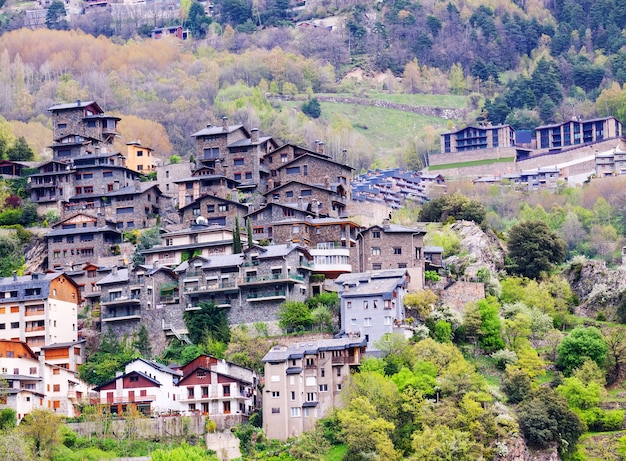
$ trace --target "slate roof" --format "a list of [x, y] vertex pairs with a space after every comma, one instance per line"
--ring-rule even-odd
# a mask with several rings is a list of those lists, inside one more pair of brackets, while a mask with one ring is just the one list
[[54, 105], [47, 110], [52, 111], [63, 110], [87, 107], [91, 105], [95, 105], [99, 109], [101, 110], [95, 101], [79, 101], [74, 102], [70, 103], [63, 103]]
[[94, 386], [94, 391], [99, 391], [105, 386], [118, 380], [118, 379], [122, 379], [127, 376], [134, 374], [137, 374], [143, 377], [153, 383], [161, 387], [161, 383], [157, 380], [141, 372], [137, 371], [132, 371], [119, 376], [117, 376], [113, 379], [99, 386], [95, 387]]
[[97, 285], [102, 285], [118, 283], [127, 282], [129, 279], [129, 272], [128, 268], [119, 268], [116, 272], [112, 272], [97, 282]]
[[274, 347], [266, 354], [262, 360], [267, 363], [277, 363], [284, 362], [291, 359], [303, 358], [305, 354], [316, 354], [323, 351], [342, 350], [354, 347], [367, 347], [367, 339], [347, 338], [334, 338], [332, 339], [322, 339], [314, 342], [296, 343], [286, 347], [282, 346], [278, 346]]
[[266, 136], [262, 137], [259, 137], [258, 141], [257, 142], [253, 142], [251, 138], [245, 138], [232, 143], [227, 146], [228, 148], [235, 147], [239, 147], [255, 145], [261, 144], [267, 141], [272, 139], [272, 137], [270, 136]]
[[191, 135], [192, 137], [205, 136], [216, 135], [226, 133], [231, 133], [243, 127], [243, 125], [229, 125], [227, 130], [225, 131], [221, 125], [208, 125], [208, 126], [197, 132]]
[[98, 194], [87, 194], [75, 195], [70, 198], [70, 200], [74, 199], [79, 200], [90, 198], [112, 197], [117, 196], [127, 195], [131, 195], [145, 192], [152, 188], [157, 188], [161, 192], [157, 183], [151, 181], [149, 182], [139, 182], [139, 188], [135, 187], [135, 184], [123, 187], [115, 191], [105, 192]]

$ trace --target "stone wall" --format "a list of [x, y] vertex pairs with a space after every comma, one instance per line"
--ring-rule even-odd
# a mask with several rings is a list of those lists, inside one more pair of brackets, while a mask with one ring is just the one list
[[485, 298], [485, 289], [483, 283], [473, 282], [456, 281], [444, 289], [440, 291], [440, 299], [442, 303], [449, 306], [457, 311], [462, 312], [466, 303], [472, 301], [477, 301]]
[[81, 436], [104, 435], [118, 438], [127, 437], [130, 432], [135, 438], [159, 439], [195, 435], [199, 436], [205, 434], [205, 426], [206, 418], [202, 415], [192, 415], [190, 416], [159, 416], [155, 418], [146, 418], [116, 419], [110, 422], [110, 427], [105, 431], [103, 430], [104, 418], [100, 421], [91, 421], [76, 423], [67, 423], [68, 427]]
[[453, 163], [467, 162], [481, 160], [506, 158], [509, 157], [516, 158], [516, 148], [513, 147], [502, 148], [482, 149], [469, 151], [429, 155], [429, 165], [433, 166], [438, 165], [443, 165]]

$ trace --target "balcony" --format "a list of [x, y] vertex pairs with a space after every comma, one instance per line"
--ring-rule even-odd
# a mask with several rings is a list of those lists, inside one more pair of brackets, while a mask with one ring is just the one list
[[243, 263], [243, 267], [255, 267], [259, 265], [259, 261], [258, 260], [254, 260], [250, 262], [245, 262]]
[[210, 284], [199, 286], [193, 286], [185, 287], [184, 290], [185, 293], [207, 293], [219, 291], [227, 291], [238, 290], [237, 285], [235, 281], [226, 281], [217, 282]]
[[106, 397], [102, 398], [91, 398], [90, 401], [91, 404], [122, 404], [138, 402], [156, 401], [156, 395], [150, 395], [140, 396], [136, 395], [134, 396], [115, 396], [112, 398]]
[[26, 327], [25, 330], [26, 333], [33, 332], [45, 331], [45, 326], [29, 326], [31, 327]]
[[140, 294], [133, 294], [129, 296], [129, 295], [121, 296], [110, 295], [101, 299], [101, 303], [103, 306], [107, 306], [119, 304], [140, 304]]
[[256, 293], [248, 293], [245, 298], [250, 302], [274, 300], [286, 299], [286, 291], [282, 290], [277, 291], [271, 291]]
[[332, 357], [332, 364], [333, 366], [338, 365], [342, 365], [347, 364], [351, 365], [356, 364], [356, 357], [354, 356], [343, 356], [341, 357]]
[[169, 304], [178, 303], [179, 301], [179, 296], [169, 295], [161, 295], [159, 298], [159, 303], [165, 304]]
[[352, 272], [352, 267], [350, 263], [350, 251], [348, 247], [336, 246], [330, 246], [333, 244], [318, 244], [317, 248], [309, 250], [314, 259], [313, 269], [318, 272], [326, 272], [343, 273]]
[[101, 316], [103, 322], [108, 322], [130, 320], [141, 319], [140, 309], [128, 309], [130, 310], [125, 310], [109, 312], [103, 312]]
[[299, 275], [291, 274], [281, 274], [273, 274], [261, 276], [256, 276], [244, 277], [239, 280], [239, 285], [252, 285], [265, 284], [274, 282], [279, 281], [302, 282], [304, 281], [304, 277]]
[[188, 270], [183, 274], [183, 278], [187, 279], [190, 278], [198, 278], [202, 277], [203, 273], [203, 271], [201, 270]]

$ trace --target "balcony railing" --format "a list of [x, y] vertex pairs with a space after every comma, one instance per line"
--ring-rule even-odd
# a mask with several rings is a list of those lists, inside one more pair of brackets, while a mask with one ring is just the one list
[[122, 320], [134, 318], [141, 318], [140, 309], [135, 310], [126, 310], [122, 311], [106, 312], [102, 313], [102, 319], [105, 321], [109, 321]]
[[148, 395], [142, 396], [136, 395], [134, 396], [115, 396], [112, 398], [108, 397], [94, 398], [90, 399], [90, 403], [95, 404], [99, 403], [102, 404], [120, 404], [137, 402], [148, 401], [156, 401], [156, 395]]
[[238, 287], [235, 281], [223, 281], [221, 282], [198, 286], [189, 286], [184, 288], [184, 293], [212, 292], [218, 290], [230, 289]]
[[185, 272], [183, 276], [185, 278], [195, 278], [200, 277], [203, 275], [203, 271], [201, 270], [193, 270], [189, 271], [189, 270]]
[[240, 284], [248, 284], [269, 282], [283, 280], [287, 280], [304, 281], [304, 277], [299, 275], [291, 274], [284, 274], [274, 274], [262, 276], [255, 276], [245, 277], [240, 280]]
[[45, 331], [45, 326], [33, 326], [29, 327], [26, 327], [25, 332], [32, 332]]
[[354, 364], [356, 363], [356, 357], [354, 356], [344, 356], [340, 357], [332, 357], [332, 363], [333, 365]]
[[162, 303], [175, 303], [179, 302], [179, 297], [177, 296], [160, 296], [159, 298], [159, 302]]
[[248, 293], [246, 296], [247, 299], [253, 301], [257, 301], [265, 299], [280, 298], [286, 298], [286, 293], [283, 289], [278, 291], [271, 291], [256, 293]]
[[110, 295], [100, 300], [102, 304], [113, 303], [140, 302], [140, 294], [133, 294], [129, 296], [128, 295], [122, 296], [112, 296]]

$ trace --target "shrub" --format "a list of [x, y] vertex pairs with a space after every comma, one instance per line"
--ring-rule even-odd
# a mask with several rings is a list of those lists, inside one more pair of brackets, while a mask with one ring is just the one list
[[515, 352], [508, 349], [503, 349], [495, 352], [490, 355], [494, 359], [496, 367], [502, 370], [506, 369], [506, 365], [515, 365], [518, 361], [518, 357]]
[[436, 271], [425, 271], [425, 280], [428, 281], [433, 282], [437, 282], [441, 279], [439, 275]]

